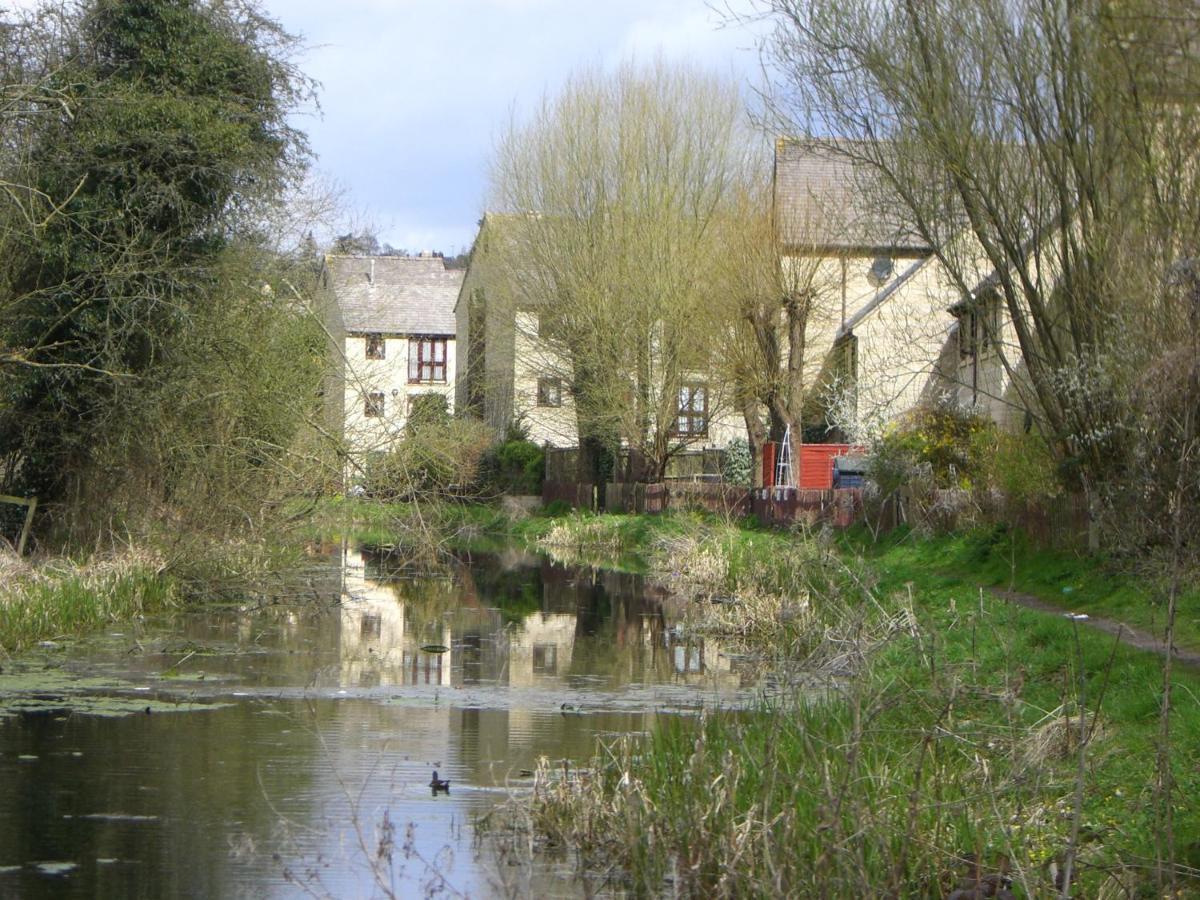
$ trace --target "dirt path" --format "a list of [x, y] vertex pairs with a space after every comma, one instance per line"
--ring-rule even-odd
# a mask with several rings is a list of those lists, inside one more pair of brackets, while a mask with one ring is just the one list
[[[1166, 656], [1166, 644], [1153, 634], [1112, 619], [1076, 613], [1030, 594], [993, 588], [987, 588], [991, 594], [1012, 603], [1038, 611], [1065, 616], [1078, 615], [1087, 616], [1076, 620], [1083, 625], [1117, 637], [1122, 643], [1137, 649], [1153, 652], [1161, 656]], [[1174, 660], [1191, 668], [1200, 669], [1200, 652], [1175, 648]]]

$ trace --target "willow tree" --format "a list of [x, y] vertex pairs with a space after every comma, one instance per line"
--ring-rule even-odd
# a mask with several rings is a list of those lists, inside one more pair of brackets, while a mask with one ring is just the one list
[[1136, 410], [1130, 404], [1139, 374], [1177, 334], [1186, 312], [1164, 285], [1177, 260], [1194, 257], [1200, 235], [1200, 175], [1193, 156], [1200, 128], [1195, 108], [1195, 49], [1200, 30], [1194, 5], [1157, 0], [1046, 2], [991, 0], [970, 4], [908, 0], [762, 0], [777, 26], [765, 49], [778, 74], [772, 99], [781, 123], [794, 132], [858, 139], [827, 142], [830, 153], [847, 155], [878, 178], [880, 213], [905, 222], [939, 257], [964, 298], [971, 299], [985, 282], [1001, 295], [1020, 351], [1012, 374], [1024, 404], [1076, 483], [1091, 489], [1123, 477], [1136, 456]]
[[[28, 185], [31, 202], [40, 205], [37, 228], [11, 232], [5, 260], [2, 336], [7, 352], [0, 371], [0, 472], [9, 491], [34, 492], [60, 508], [86, 498], [102, 507], [120, 485], [143, 479], [157, 486], [146, 502], [162, 502], [196, 474], [182, 474], [170, 459], [154, 452], [161, 426], [188, 416], [202, 422], [217, 394], [186, 395], [178, 389], [197, 363], [196, 349], [207, 346], [212, 365], [219, 365], [238, 326], [222, 318], [231, 333], [212, 330], [234, 296], [269, 302], [263, 265], [231, 264], [231, 253], [252, 245], [262, 212], [305, 167], [306, 145], [287, 117], [309, 88], [288, 59], [293, 40], [249, 3], [200, 0], [96, 0], [73, 7], [50, 7], [23, 25], [26, 46], [39, 48], [24, 70], [37, 70], [40, 93], [23, 96], [22, 151], [5, 180]], [[225, 410], [217, 418], [261, 427], [262, 419]], [[221, 429], [212, 427], [204, 440], [217, 440]]]
[[[804, 413], [823, 386], [816, 376], [828, 346], [812, 346], [828, 336], [835, 321], [841, 286], [830, 274], [830, 258], [819, 253], [789, 254], [780, 239], [773, 190], [761, 166], [758, 176], [747, 180], [719, 224], [722, 248], [715, 278], [721, 301], [708, 308], [712, 331], [722, 336], [722, 350], [717, 362], [731, 388], [733, 401], [745, 423], [755, 464], [754, 484], [761, 482], [762, 448], [767, 441], [780, 443], [789, 438], [791, 459], [799, 459], [805, 424]], [[816, 235], [819, 223], [800, 220], [794, 214], [790, 226], [793, 236]]]
[[715, 264], [722, 250], [716, 223], [726, 213], [745, 177], [751, 142], [737, 85], [696, 69], [659, 62], [648, 66], [626, 64], [610, 75], [593, 69], [575, 75], [556, 96], [546, 98], [525, 121], [514, 122], [500, 140], [492, 169], [491, 207], [506, 215], [511, 242], [505, 253], [507, 275], [525, 304], [537, 310], [543, 369], [558, 372], [574, 401], [581, 447], [615, 449], [621, 442], [645, 462], [641, 477], [661, 478], [672, 455], [701, 437], [679, 416], [681, 399], [703, 398], [709, 418], [719, 413], [724, 394], [711, 377], [722, 338], [710, 329], [704, 310], [715, 301]]

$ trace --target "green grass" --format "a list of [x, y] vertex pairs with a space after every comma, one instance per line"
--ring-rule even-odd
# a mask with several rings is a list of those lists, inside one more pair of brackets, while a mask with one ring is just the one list
[[0, 648], [7, 652], [18, 652], [39, 641], [78, 635], [112, 623], [129, 621], [137, 617], [163, 609], [176, 601], [177, 595], [173, 583], [148, 566], [132, 563], [98, 571], [73, 567], [22, 573], [8, 579], [4, 594], [0, 599]]
[[[1165, 620], [1165, 597], [1162, 582], [1130, 571], [1129, 567], [1108, 559], [1037, 548], [1023, 535], [998, 527], [948, 535], [919, 537], [901, 529], [873, 544], [862, 531], [846, 535], [843, 544], [848, 552], [865, 555], [877, 570], [909, 579], [940, 575], [956, 583], [981, 585], [1026, 593], [1067, 610], [1120, 621], [1162, 637]], [[1177, 607], [1176, 645], [1200, 652], [1200, 586], [1189, 584]]]

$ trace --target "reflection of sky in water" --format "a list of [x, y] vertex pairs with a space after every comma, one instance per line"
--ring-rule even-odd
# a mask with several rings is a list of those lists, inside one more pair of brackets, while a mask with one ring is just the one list
[[[106, 693], [157, 699], [156, 713], [108, 719], [69, 713], [69, 699], [44, 698], [43, 709], [0, 721], [0, 896], [209, 896], [372, 895], [377, 875], [406, 897], [436, 886], [441, 871], [450, 886], [479, 897], [501, 892], [500, 876], [522, 895], [573, 895], [576, 889], [547, 866], [533, 872], [474, 858], [472, 818], [525, 784], [539, 757], [585, 762], [599, 737], [647, 730], [663, 712], [751, 700], [757, 677], [711, 642], [687, 639], [666, 619], [661, 596], [638, 575], [562, 567], [517, 552], [464, 563], [445, 579], [407, 577], [382, 558], [346, 551], [342, 566], [312, 578], [310, 603], [196, 613], [91, 643], [65, 664], [71, 676], [111, 682]], [[5, 666], [0, 692], [29, 698], [28, 683], [47, 662], [34, 659]], [[385, 820], [396, 826], [391, 863], [372, 866]], [[434, 768], [451, 781], [450, 795], [432, 796], [428, 780]], [[34, 867], [39, 861], [74, 863], [63, 875]], [[208, 700], [227, 704], [219, 709], [197, 709]]]

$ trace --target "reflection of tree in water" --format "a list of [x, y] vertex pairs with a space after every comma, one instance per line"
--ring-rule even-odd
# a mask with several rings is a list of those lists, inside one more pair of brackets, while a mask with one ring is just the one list
[[575, 644], [570, 670], [559, 674], [611, 676], [623, 680], [643, 680], [649, 670], [658, 668], [666, 625], [661, 597], [642, 575], [603, 569], [567, 567], [544, 561], [542, 568], [547, 608], [573, 612], [576, 617]]
[[540, 572], [537, 566], [530, 564], [528, 557], [519, 557], [517, 562], [507, 562], [497, 554], [471, 554], [464, 557], [456, 568], [455, 579], [461, 589], [460, 602], [465, 599], [483, 608], [499, 609], [504, 623], [520, 623], [530, 614], [543, 610]]

